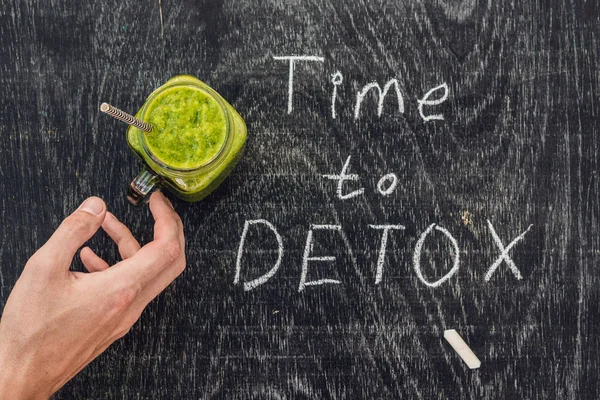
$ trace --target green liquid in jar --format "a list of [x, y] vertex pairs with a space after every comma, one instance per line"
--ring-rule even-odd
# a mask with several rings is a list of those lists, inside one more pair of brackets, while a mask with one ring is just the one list
[[180, 75], [172, 78], [153, 92], [135, 116], [153, 125], [153, 132], [146, 133], [132, 126], [127, 129], [127, 141], [129, 146], [144, 163], [146, 168], [161, 179], [160, 184], [182, 199], [191, 202], [200, 201], [218, 187], [230, 173], [241, 157], [244, 151], [247, 134], [245, 123], [237, 111], [224, 99], [206, 84], [193, 76]]
[[220, 105], [210, 96], [201, 90], [189, 87], [178, 87], [166, 90], [153, 100], [146, 114], [145, 121], [150, 123], [153, 127], [153, 131], [146, 134], [146, 141], [151, 152], [162, 162], [171, 167], [179, 169], [193, 169], [207, 164], [217, 156], [225, 144], [227, 133], [226, 117]]

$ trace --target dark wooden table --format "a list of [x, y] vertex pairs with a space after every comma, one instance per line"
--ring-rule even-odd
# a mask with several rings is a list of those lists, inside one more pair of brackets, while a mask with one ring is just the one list
[[[56, 399], [298, 399], [599, 398], [599, 220], [600, 36], [598, 3], [591, 1], [402, 1], [306, 1], [108, 1], [99, 2], [7, 0], [0, 5], [0, 304], [4, 304], [27, 259], [84, 198], [98, 194], [143, 243], [152, 239], [152, 220], [147, 208], [135, 209], [125, 201], [125, 188], [141, 167], [125, 143], [125, 126], [97, 111], [103, 100], [134, 113], [153, 89], [180, 72], [200, 77], [223, 95], [246, 119], [249, 134], [246, 155], [225, 184], [200, 204], [174, 203], [186, 226], [188, 267], [183, 275], [149, 306], [129, 335], [116, 343], [56, 394]], [[239, 245], [246, 220], [268, 220], [281, 236], [284, 250], [279, 270], [265, 284], [246, 292], [241, 284], [268, 272], [278, 257], [276, 237], [265, 224], [249, 225], [240, 265], [240, 282], [234, 285]], [[313, 230], [314, 247], [307, 256], [336, 256], [335, 261], [308, 261], [307, 281], [333, 279], [341, 281], [298, 290], [309, 229], [314, 225], [339, 225], [341, 230]], [[457, 329], [483, 363], [480, 369], [470, 371], [443, 339], [444, 329]], [[425, 240], [419, 260], [424, 281], [432, 282], [446, 275], [459, 255], [459, 271], [437, 287], [428, 287], [418, 276], [412, 263], [419, 237], [432, 224], [445, 229], [457, 242], [459, 254], [443, 232], [434, 228]], [[368, 93], [355, 120], [356, 95], [371, 81], [383, 85], [396, 78], [405, 108], [401, 114], [393, 84], [378, 117], [375, 89]], [[501, 254], [488, 225], [488, 219], [505, 247], [532, 224], [532, 228], [508, 253], [523, 278], [519, 280], [504, 259], [487, 282], [485, 273]], [[445, 82], [448, 88], [446, 102], [424, 106], [425, 115], [440, 114], [445, 119], [423, 121], [417, 103], [429, 90]], [[322, 61], [298, 61], [295, 65], [293, 111], [288, 113], [289, 62], [273, 58], [294, 55], [322, 57]], [[389, 231], [381, 281], [375, 284], [382, 232], [368, 225], [401, 224], [406, 229]], [[337, 197], [337, 182], [322, 175], [339, 175], [349, 156], [348, 173], [359, 177], [342, 183], [343, 195], [364, 187], [364, 192], [347, 200]], [[89, 245], [110, 262], [118, 261], [116, 249], [102, 232]], [[379, 179], [390, 172], [397, 177], [397, 187], [384, 197], [376, 190]], [[336, 87], [336, 119], [331, 113], [332, 75], [339, 71], [344, 80]], [[77, 256], [72, 268], [83, 269]]]

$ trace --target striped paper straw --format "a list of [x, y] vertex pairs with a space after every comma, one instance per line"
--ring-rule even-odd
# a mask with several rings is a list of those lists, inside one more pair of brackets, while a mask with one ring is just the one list
[[151, 125], [138, 119], [133, 116], [118, 109], [106, 103], [102, 103], [100, 107], [101, 111], [117, 119], [135, 127], [149, 133], [152, 132], [153, 128]]

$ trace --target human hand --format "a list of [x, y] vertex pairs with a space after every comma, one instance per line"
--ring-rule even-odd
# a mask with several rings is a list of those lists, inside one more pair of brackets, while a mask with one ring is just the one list
[[[185, 242], [181, 220], [168, 200], [158, 191], [150, 197], [150, 210], [155, 220], [153, 241], [141, 247], [128, 228], [107, 211], [104, 202], [96, 197], [88, 198], [75, 212], [65, 219], [48, 241], [30, 258], [7, 300], [0, 323], [0, 399], [47, 399], [117, 339], [125, 335], [140, 316], [147, 304], [170, 284], [185, 268]], [[80, 257], [89, 273], [68, 271], [73, 258], [79, 248], [101, 227], [117, 243], [122, 260], [111, 267], [88, 247], [81, 249]]]

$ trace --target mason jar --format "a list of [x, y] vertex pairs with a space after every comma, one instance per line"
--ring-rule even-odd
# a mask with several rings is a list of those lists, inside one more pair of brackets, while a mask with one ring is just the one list
[[[169, 136], [149, 136], [162, 134], [160, 128], [148, 133], [130, 125], [127, 133], [127, 143], [143, 163], [143, 168], [128, 188], [127, 198], [133, 205], [138, 205], [156, 185], [164, 187], [181, 199], [191, 202], [199, 201], [207, 196], [227, 177], [240, 158], [244, 150], [247, 133], [245, 122], [234, 108], [214, 90], [197, 78], [187, 75], [180, 75], [172, 78], [152, 92], [135, 117], [151, 124], [159, 102], [167, 103], [165, 107], [172, 107], [176, 103], [186, 119], [203, 118], [201, 110], [185, 109], [186, 105], [194, 102], [185, 98], [186, 94], [201, 99], [203, 95], [210, 102], [211, 112], [210, 118], [218, 122], [213, 124], [219, 132], [219, 139], [208, 138], [204, 147], [210, 146], [208, 157], [199, 157], [183, 162], [177, 156], [179, 144], [181, 153], [186, 153], [194, 149], [201, 151], [203, 143], [195, 143], [193, 136], [190, 140], [186, 127], [191, 123], [186, 120], [179, 126], [171, 126], [179, 124], [177, 112], [167, 110], [162, 117], [161, 123], [170, 130], [175, 130], [181, 138]], [[162, 152], [161, 143], [162, 139], [169, 140], [168, 151]], [[196, 142], [203, 140], [201, 136], [196, 137]]]

